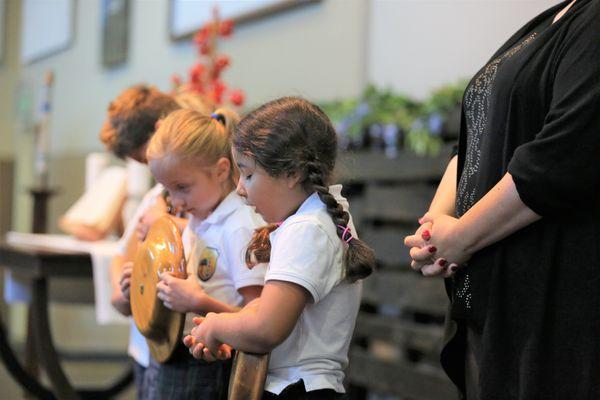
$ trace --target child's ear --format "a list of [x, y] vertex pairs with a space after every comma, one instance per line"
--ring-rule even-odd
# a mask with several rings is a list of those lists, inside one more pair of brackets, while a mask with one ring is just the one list
[[286, 179], [287, 183], [287, 187], [290, 189], [294, 189], [300, 184], [302, 176], [298, 171], [296, 171], [288, 174]]
[[220, 182], [224, 182], [225, 180], [229, 179], [230, 173], [232, 167], [231, 163], [229, 159], [225, 157], [222, 157], [217, 161], [216, 166], [216, 174], [217, 178]]

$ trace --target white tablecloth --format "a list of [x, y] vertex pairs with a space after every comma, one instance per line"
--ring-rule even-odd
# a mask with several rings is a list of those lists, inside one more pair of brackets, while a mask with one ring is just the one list
[[[89, 253], [92, 259], [96, 318], [97, 322], [102, 325], [119, 323], [128, 324], [130, 320], [117, 312], [110, 303], [112, 288], [110, 278], [110, 263], [117, 250], [117, 241], [106, 240], [93, 242], [80, 241], [68, 235], [37, 234], [14, 232], [9, 232], [5, 237], [8, 244], [18, 245], [42, 246], [59, 251], [76, 251]], [[12, 276], [9, 270], [6, 270], [5, 279], [5, 290], [4, 297], [7, 302], [29, 302], [31, 298], [29, 288], [26, 283]]]

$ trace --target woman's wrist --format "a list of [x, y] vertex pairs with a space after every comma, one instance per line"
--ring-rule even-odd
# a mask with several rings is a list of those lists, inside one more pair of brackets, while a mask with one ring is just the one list
[[456, 223], [453, 228], [451, 233], [452, 237], [456, 238], [459, 247], [459, 251], [469, 258], [478, 250], [478, 244], [479, 244], [477, 235], [475, 234], [475, 230], [470, 228], [467, 220], [463, 217], [464, 218], [458, 218]]

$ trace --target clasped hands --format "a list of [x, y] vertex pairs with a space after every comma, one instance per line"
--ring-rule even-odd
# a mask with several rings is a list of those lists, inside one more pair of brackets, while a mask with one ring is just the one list
[[445, 278], [451, 277], [472, 256], [467, 250], [467, 246], [460, 231], [460, 220], [447, 215], [434, 215], [427, 212], [419, 221], [420, 225], [415, 234], [405, 237], [404, 244], [410, 248], [411, 268], [420, 272], [425, 276], [441, 276]]
[[193, 321], [196, 326], [192, 329], [190, 333], [183, 338], [183, 342], [188, 348], [191, 355], [198, 359], [202, 359], [208, 362], [212, 362], [218, 360], [223, 360], [231, 358], [232, 354], [232, 347], [226, 344], [220, 343], [216, 340], [214, 333], [211, 328], [213, 327], [217, 313], [209, 313], [204, 317], [194, 317]]

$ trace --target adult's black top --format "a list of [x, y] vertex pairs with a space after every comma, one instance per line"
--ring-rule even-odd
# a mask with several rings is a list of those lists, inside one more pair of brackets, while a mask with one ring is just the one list
[[462, 215], [481, 198], [509, 171], [522, 201], [543, 219], [476, 253], [464, 269], [447, 284], [451, 298], [446, 345], [442, 354], [442, 365], [459, 388], [464, 389], [464, 326], [479, 334], [476, 356], [479, 362], [481, 399], [545, 399], [600, 399], [600, 53], [600, 0], [578, 0], [560, 20], [551, 24], [557, 13], [569, 4], [568, 0], [540, 14], [513, 35], [475, 76], [465, 92], [458, 158], [457, 215]]

